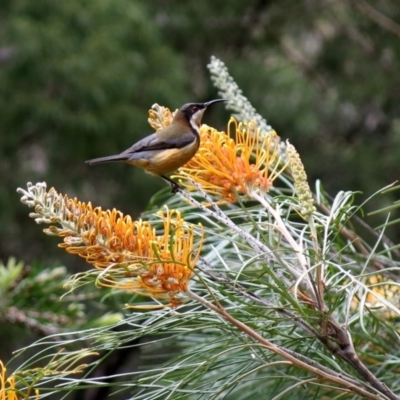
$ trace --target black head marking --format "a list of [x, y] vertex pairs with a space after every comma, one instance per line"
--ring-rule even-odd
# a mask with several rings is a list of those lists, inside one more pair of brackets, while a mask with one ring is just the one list
[[211, 105], [218, 102], [229, 101], [225, 99], [216, 99], [203, 103], [188, 103], [184, 105], [180, 108], [180, 110], [185, 116], [188, 120], [190, 120], [192, 116], [198, 112], [199, 111], [203, 111]]
[[188, 103], [184, 105], [181, 108], [182, 113], [185, 115], [188, 120], [197, 112], [205, 109], [206, 108], [204, 104], [202, 103]]

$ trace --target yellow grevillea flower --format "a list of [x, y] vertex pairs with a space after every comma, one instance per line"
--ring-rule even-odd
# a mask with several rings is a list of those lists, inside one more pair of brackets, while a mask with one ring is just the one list
[[[201, 126], [201, 144], [199, 150], [193, 158], [180, 169], [181, 174], [176, 176], [181, 178], [183, 186], [190, 190], [197, 190], [190, 181], [192, 180], [200, 185], [204, 191], [222, 197], [221, 202], [234, 202], [240, 194], [250, 195], [254, 191], [267, 192], [280, 172], [276, 171], [279, 165], [277, 153], [279, 138], [273, 131], [265, 135], [261, 134], [255, 122], [239, 123], [232, 117], [228, 125], [227, 134], [205, 125]], [[276, 166], [271, 171], [272, 164]]]
[[197, 248], [195, 251], [195, 227], [185, 222], [178, 211], [165, 209], [158, 213], [164, 228], [159, 235], [150, 222], [141, 220], [135, 221], [115, 209], [103, 211], [100, 207], [94, 207], [89, 203], [84, 203], [57, 193], [53, 188], [47, 191], [45, 182], [34, 185], [28, 184], [28, 191], [18, 189], [23, 195], [21, 201], [31, 207], [35, 207], [35, 212], [30, 215], [39, 223], [55, 224], [44, 230], [45, 233], [64, 237], [64, 242], [60, 246], [70, 253], [79, 255], [96, 268], [102, 270], [98, 282], [101, 286], [130, 290], [136, 293], [169, 301], [169, 305], [175, 306], [180, 303], [180, 293], [187, 291], [189, 281], [193, 274], [193, 269], [200, 255], [203, 231]]
[[156, 103], [152, 107], [149, 111], [149, 116], [148, 121], [150, 125], [153, 129], [157, 131], [171, 124], [174, 116], [176, 112], [171, 112], [168, 107], [161, 106]]
[[[206, 125], [202, 125], [200, 129], [201, 139], [200, 148], [194, 157], [179, 170], [180, 174], [172, 177], [180, 179], [183, 186], [190, 190], [197, 190], [191, 180], [199, 184], [204, 191], [223, 197], [218, 203], [235, 202], [239, 193], [248, 195], [253, 191], [267, 192], [281, 171], [277, 170], [280, 161], [277, 154], [279, 142], [279, 138], [275, 132], [271, 131], [266, 134], [262, 134], [254, 121], [246, 123], [239, 123], [232, 117], [228, 125], [227, 133], [218, 131]], [[174, 114], [167, 108], [155, 104], [149, 112], [149, 122], [153, 129], [158, 130], [170, 124]]]
[[154, 297], [163, 300], [170, 300], [169, 305], [174, 307], [180, 304], [180, 295], [188, 290], [189, 281], [193, 275], [193, 270], [200, 254], [201, 244], [194, 253], [194, 226], [186, 224], [178, 211], [167, 211], [158, 213], [163, 222], [163, 234], [155, 236], [151, 239], [144, 240], [140, 243], [146, 250], [147, 254], [146, 258], [140, 257], [136, 262], [132, 262], [122, 270], [119, 264], [120, 275], [108, 273], [101, 277], [101, 285], [131, 291], [141, 295]]
[[[18, 390], [16, 387], [16, 381], [17, 381], [16, 377], [12, 375], [8, 378], [6, 374], [7, 370], [3, 363], [0, 360], [0, 400], [17, 400], [28, 399], [32, 393], [31, 387], [24, 391]], [[35, 399], [39, 399], [39, 391], [35, 389]]]
[[[365, 287], [360, 287], [360, 293], [363, 297], [363, 304], [374, 310], [374, 312], [386, 318], [398, 318], [399, 316], [398, 312], [399, 304], [398, 300], [399, 296], [399, 284], [378, 274], [369, 276], [364, 283]], [[356, 309], [361, 297], [353, 298], [352, 307]], [[391, 305], [395, 305], [392, 309]]]

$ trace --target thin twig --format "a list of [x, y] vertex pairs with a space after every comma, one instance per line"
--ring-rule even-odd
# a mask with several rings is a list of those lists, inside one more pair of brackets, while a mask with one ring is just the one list
[[224, 273], [215, 271], [211, 272], [212, 268], [210, 264], [205, 260], [201, 256], [200, 258], [201, 262], [205, 264], [209, 269], [205, 269], [197, 265], [196, 268], [208, 276], [213, 280], [218, 282], [224, 285], [233, 291], [245, 297], [254, 302], [277, 312], [277, 313], [282, 315], [294, 322], [296, 325], [307, 333], [313, 335], [318, 336], [318, 332], [308, 324], [304, 320], [298, 316], [281, 307], [279, 307], [254, 293], [248, 290], [238, 283], [233, 281]]
[[374, 8], [364, 0], [353, 0], [353, 2], [356, 6], [363, 14], [367, 16], [374, 22], [382, 28], [394, 34], [400, 38], [400, 25]]
[[[220, 304], [214, 305], [202, 297], [197, 295], [189, 290], [188, 295], [195, 300], [201, 303], [208, 308], [216, 312], [232, 324], [262, 345], [268, 350], [273, 352], [291, 362], [293, 365], [316, 375], [320, 378], [327, 381], [333, 382], [351, 391], [368, 399], [375, 400], [382, 400], [381, 396], [369, 392], [362, 387], [362, 383], [353, 379], [348, 378], [343, 375], [336, 372], [313, 361], [313, 365], [304, 361], [303, 362], [304, 356], [300, 359], [293, 354], [293, 352], [289, 352], [285, 349], [269, 341], [260, 335], [248, 326], [236, 319], [225, 310]], [[398, 400], [397, 398], [387, 396], [389, 399]]]
[[399, 400], [399, 397], [394, 393], [382, 382], [376, 378], [360, 360], [351, 341], [351, 338], [347, 331], [342, 327], [332, 318], [330, 318], [327, 325], [331, 332], [330, 337], [335, 339], [333, 344], [328, 338], [319, 338], [326, 347], [334, 354], [338, 356], [349, 364], [373, 387], [378, 391], [383, 394], [389, 399], [394, 400]]

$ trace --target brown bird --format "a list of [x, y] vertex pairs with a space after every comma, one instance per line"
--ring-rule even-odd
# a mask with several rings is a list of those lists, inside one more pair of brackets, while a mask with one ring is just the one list
[[142, 139], [120, 154], [97, 158], [85, 162], [91, 165], [113, 162], [121, 162], [133, 165], [141, 168], [151, 174], [160, 176], [170, 184], [172, 188], [172, 192], [179, 190], [179, 185], [175, 182], [166, 176], [166, 174], [173, 172], [182, 166], [192, 158], [198, 150], [200, 143], [200, 129], [202, 117], [206, 109], [212, 104], [217, 102], [228, 101], [224, 99], [217, 99], [202, 103], [189, 103], [182, 106], [175, 115], [170, 125]]

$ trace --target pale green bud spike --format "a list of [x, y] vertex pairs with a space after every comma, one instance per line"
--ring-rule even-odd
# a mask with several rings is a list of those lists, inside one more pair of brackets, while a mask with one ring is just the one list
[[[267, 135], [275, 131], [267, 122], [256, 110], [245, 96], [231, 75], [223, 62], [214, 56], [212, 56], [208, 66], [214, 86], [219, 89], [219, 93], [222, 98], [229, 100], [226, 104], [226, 107], [234, 112], [233, 116], [239, 121], [244, 122], [254, 121], [262, 134]], [[287, 160], [286, 147], [284, 142], [280, 140], [277, 151], [280, 159], [284, 162]]]
[[287, 141], [287, 152], [289, 159], [289, 165], [294, 181], [295, 190], [299, 200], [300, 208], [301, 206], [300, 213], [303, 217], [307, 218], [316, 210], [313, 204], [313, 197], [309, 185], [307, 181], [307, 176], [299, 155], [294, 146]]

